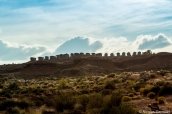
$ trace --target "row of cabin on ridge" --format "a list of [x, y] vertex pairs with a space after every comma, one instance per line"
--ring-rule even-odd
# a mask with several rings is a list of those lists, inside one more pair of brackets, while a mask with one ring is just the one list
[[[45, 58], [43, 57], [38, 57], [39, 62], [40, 61], [47, 60], [53, 60], [68, 59], [77, 58], [82, 57], [80, 58], [84, 57], [108, 57], [106, 58], [110, 57], [127, 57], [125, 56], [129, 57], [136, 56], [144, 55], [147, 53], [143, 52], [144, 53], [138, 52], [139, 53], [133, 52], [133, 55], [131, 55], [129, 51], [127, 54], [127, 56], [125, 52], [121, 53], [123, 54], [121, 56], [119, 52], [115, 55], [117, 56], [114, 55], [114, 53], [111, 53], [109, 57], [107, 52], [106, 54], [105, 52], [104, 56], [102, 56], [102, 53], [87, 53], [85, 54], [81, 52], [82, 53], [71, 53], [69, 57], [69, 54], [62, 54], [54, 56], [50, 56], [49, 58], [49, 56], [45, 56]], [[36, 61], [36, 58], [34, 57], [30, 57], [30, 61], [32, 62]]]

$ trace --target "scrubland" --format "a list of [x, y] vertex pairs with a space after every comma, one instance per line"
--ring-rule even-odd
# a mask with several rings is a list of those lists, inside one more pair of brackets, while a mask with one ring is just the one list
[[132, 72], [113, 72], [109, 74], [103, 74], [96, 76], [78, 76], [74, 77], [60, 76], [42, 76], [39, 78], [26, 79], [22, 78], [17, 78], [17, 76], [10, 74], [12, 75], [0, 79], [0, 113], [5, 114], [135, 114], [139, 113], [139, 110], [151, 110], [148, 106], [148, 104], [157, 102], [161, 110], [168, 110], [172, 112], [172, 72], [165, 70], [161, 70], [159, 71], [154, 71]]

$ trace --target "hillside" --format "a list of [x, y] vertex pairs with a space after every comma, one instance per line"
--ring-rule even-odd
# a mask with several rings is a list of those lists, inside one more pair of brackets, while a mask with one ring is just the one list
[[31, 62], [20, 64], [2, 65], [0, 68], [0, 74], [2, 75], [10, 73], [15, 73], [23, 75], [42, 76], [53, 75], [57, 75], [64, 76], [62, 75], [69, 76], [78, 76], [91, 75], [121, 71], [136, 71], [155, 70], [162, 70], [160, 69], [168, 70], [172, 70], [172, 53], [166, 53], [162, 52], [164, 53], [153, 54], [155, 55], [139, 56], [132, 57], [114, 58], [110, 58], [112, 59], [106, 58], [91, 57], [89, 58], [76, 58], [72, 60], [64, 62], [59, 62], [41, 61]]

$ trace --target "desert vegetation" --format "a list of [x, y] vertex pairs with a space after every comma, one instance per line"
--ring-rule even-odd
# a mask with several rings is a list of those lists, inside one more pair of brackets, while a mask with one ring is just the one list
[[107, 74], [103, 74], [96, 76], [86, 76], [70, 77], [53, 75], [51, 76], [28, 79], [23, 78], [19, 78], [15, 75], [6, 76], [0, 79], [0, 113], [5, 114], [137, 114], [139, 110], [151, 110], [148, 106], [148, 104], [157, 102], [161, 110], [172, 110], [172, 75], [171, 71], [164, 70], [156, 71], [152, 71], [136, 72], [114, 72]]

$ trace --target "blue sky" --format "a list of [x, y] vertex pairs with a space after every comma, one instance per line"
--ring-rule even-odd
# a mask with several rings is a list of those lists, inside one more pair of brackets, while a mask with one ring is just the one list
[[[123, 52], [144, 51], [151, 48], [154, 52], [165, 51], [172, 52], [172, 0], [121, 0], [120, 1], [114, 0], [75, 0], [77, 1], [69, 0], [0, 0], [0, 64], [10, 63], [12, 62], [16, 63], [26, 61], [28, 61], [30, 56], [35, 56], [35, 57], [47, 55], [55, 55], [60, 53], [83, 52], [99, 52], [106, 53], [104, 52], [112, 53]], [[83, 44], [82, 46], [78, 44]]]

